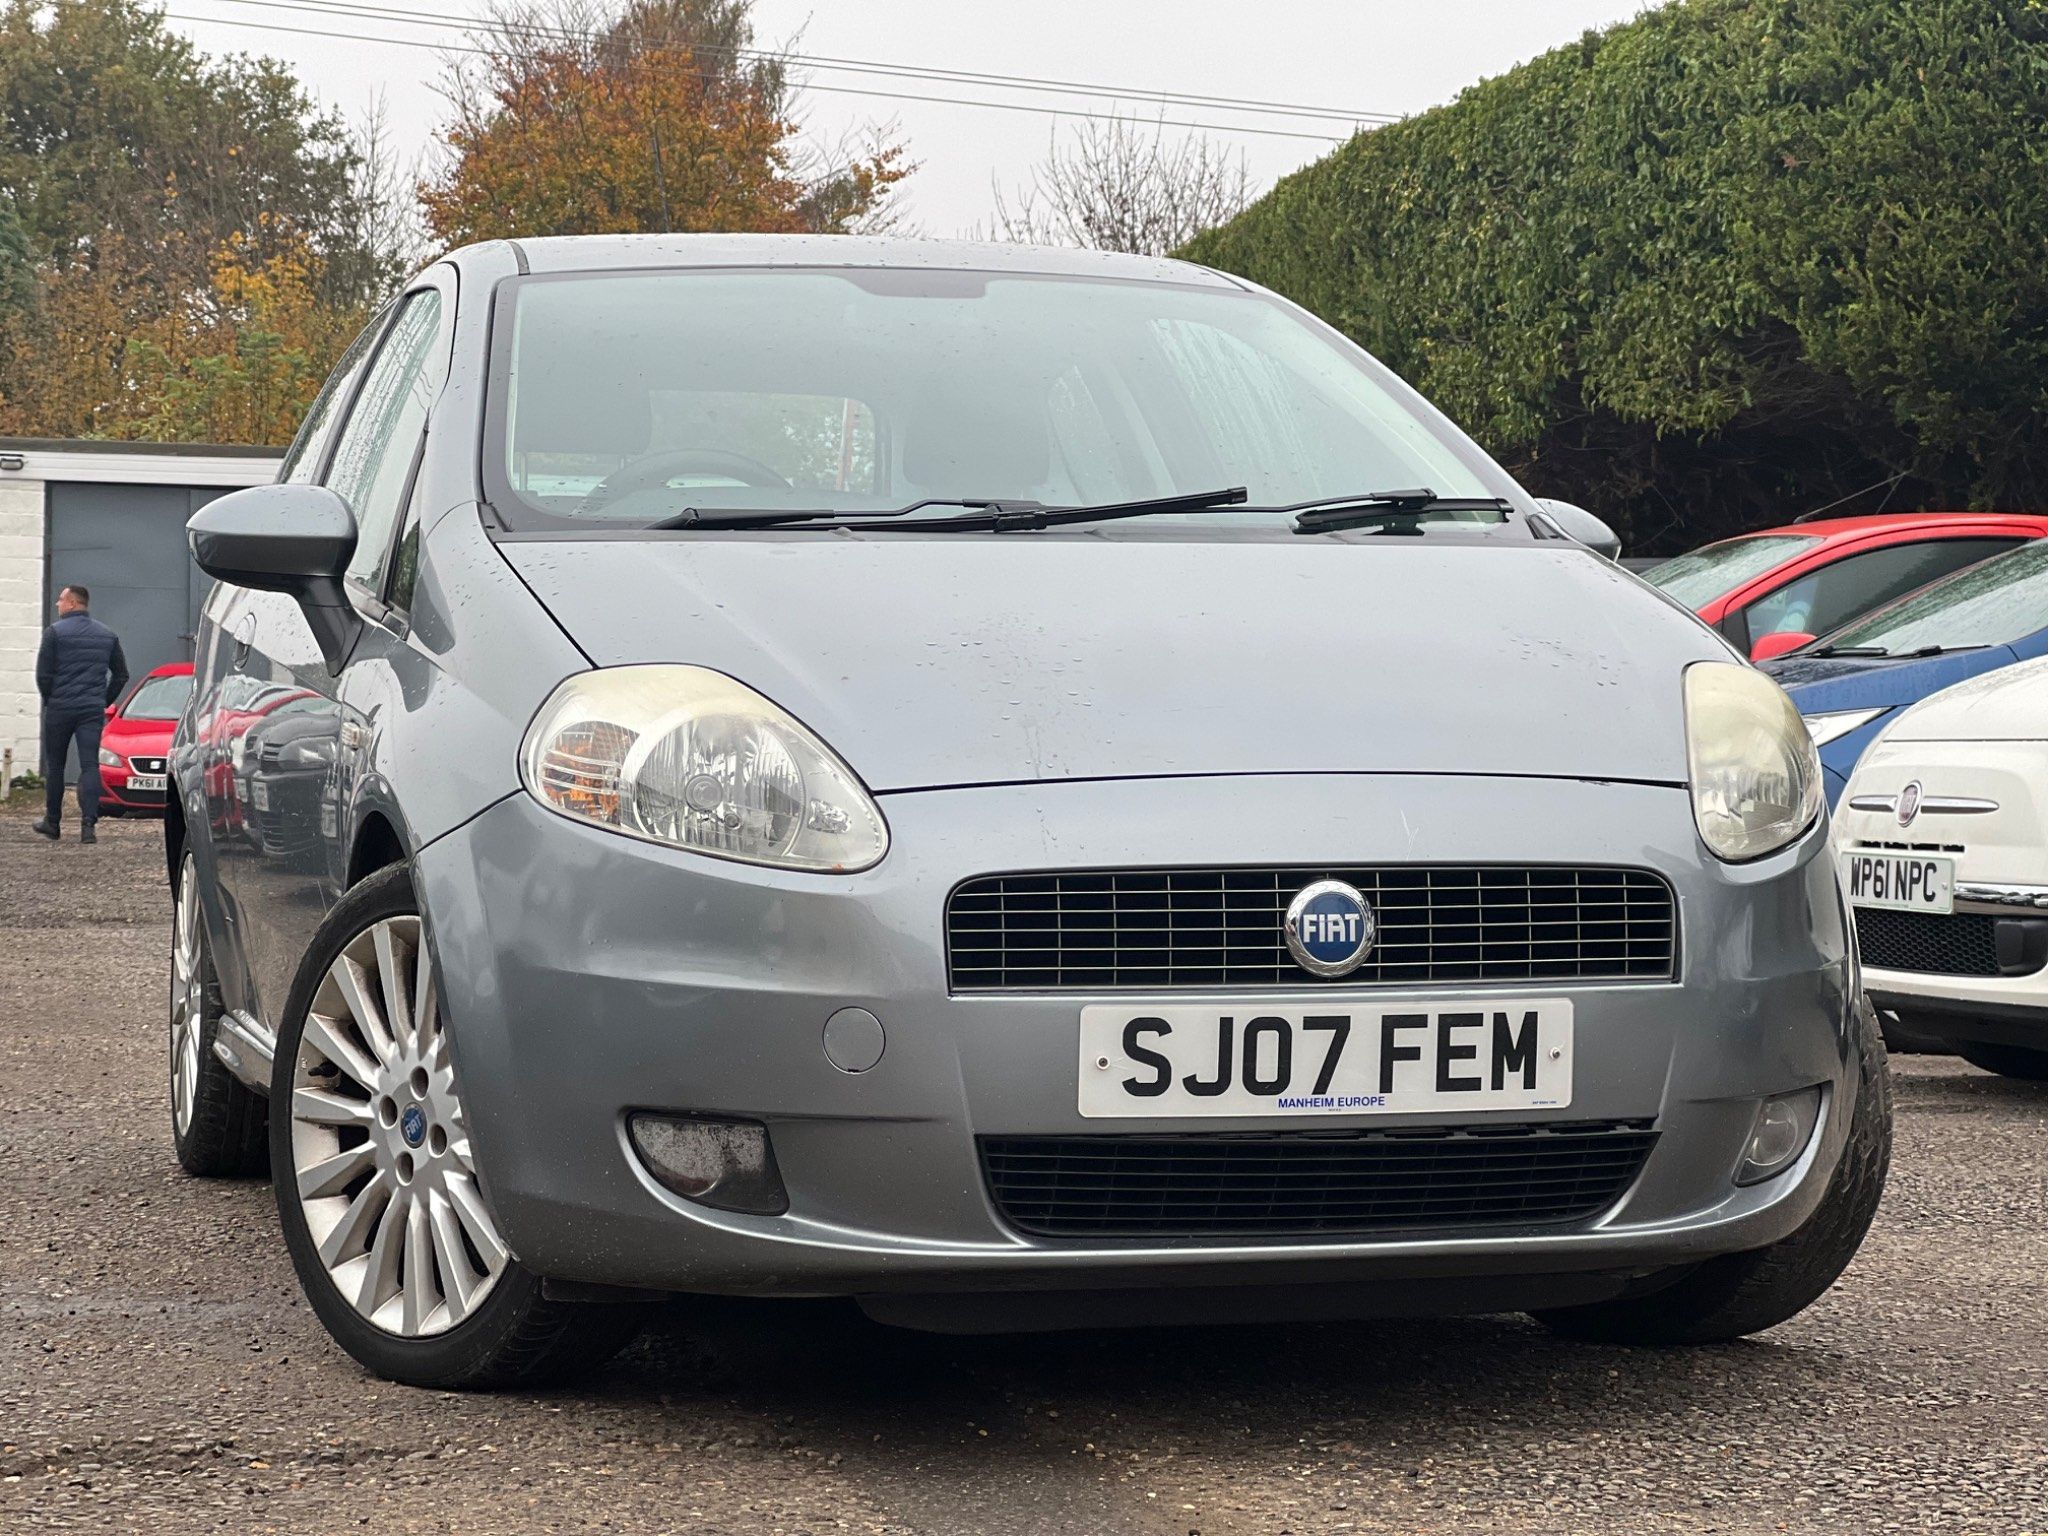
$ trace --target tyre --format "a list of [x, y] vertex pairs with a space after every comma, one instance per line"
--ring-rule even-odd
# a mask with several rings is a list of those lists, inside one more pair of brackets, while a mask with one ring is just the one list
[[188, 850], [183, 856], [174, 895], [172, 959], [169, 1004], [170, 1105], [174, 1147], [180, 1166], [193, 1175], [207, 1177], [255, 1176], [266, 1172], [268, 1165], [267, 1106], [261, 1097], [232, 1075], [213, 1049], [224, 1010], [198, 891], [195, 857]]
[[1725, 1342], [1766, 1330], [1796, 1315], [1825, 1293], [1848, 1265], [1864, 1239], [1878, 1207], [1891, 1154], [1892, 1110], [1885, 1049], [1868, 1008], [1860, 1010], [1861, 1058], [1860, 1083], [1847, 1143], [1819, 1207], [1800, 1228], [1776, 1243], [1757, 1250], [1720, 1256], [1693, 1267], [1673, 1282], [1645, 1295], [1535, 1314], [1538, 1320], [1561, 1335], [1586, 1341], [1655, 1346], [1698, 1345]]
[[411, 873], [401, 864], [376, 873], [349, 892], [317, 930], [288, 999], [274, 1062], [270, 1140], [273, 1183], [287, 1247], [308, 1301], [337, 1343], [369, 1370], [395, 1381], [424, 1387], [475, 1388], [554, 1379], [602, 1362], [632, 1337], [641, 1315], [629, 1305], [555, 1300], [511, 1255], [481, 1193]]
[[1984, 1070], [2006, 1077], [2029, 1081], [2048, 1081], [2048, 1051], [1995, 1043], [1968, 1043], [1957, 1045], [1955, 1049], [1963, 1059]]

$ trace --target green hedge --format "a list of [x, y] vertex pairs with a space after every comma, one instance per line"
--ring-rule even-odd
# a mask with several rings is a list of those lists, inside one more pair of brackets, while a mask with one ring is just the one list
[[2048, 508], [2048, 0], [1681, 0], [1473, 87], [1448, 106], [1353, 139], [1181, 254], [1252, 278], [1303, 302], [1398, 369], [1542, 492], [1579, 501], [1617, 522], [1635, 550], [1671, 549], [1777, 520], [1900, 474], [1843, 508], [1955, 505]]

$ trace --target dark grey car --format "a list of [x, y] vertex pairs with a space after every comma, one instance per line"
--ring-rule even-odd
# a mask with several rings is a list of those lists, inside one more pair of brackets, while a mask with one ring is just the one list
[[877, 1318], [947, 1330], [1528, 1309], [1567, 1334], [1658, 1343], [1723, 1339], [1771, 1326], [1813, 1301], [1849, 1261], [1875, 1210], [1889, 1147], [1888, 1093], [1832, 862], [1813, 746], [1782, 693], [1688, 615], [1578, 540], [1603, 531], [1576, 509], [1536, 501], [1397, 378], [1300, 310], [1235, 279], [1177, 263], [1017, 248], [799, 238], [637, 237], [486, 244], [436, 263], [354, 345], [312, 410], [277, 484], [221, 498], [192, 519], [194, 553], [213, 576], [166, 826], [177, 909], [170, 1066], [177, 1152], [195, 1173], [272, 1170], [285, 1237], [312, 1305], [345, 1348], [389, 1377], [439, 1385], [513, 1380], [602, 1358], [658, 1292], [854, 1297]]

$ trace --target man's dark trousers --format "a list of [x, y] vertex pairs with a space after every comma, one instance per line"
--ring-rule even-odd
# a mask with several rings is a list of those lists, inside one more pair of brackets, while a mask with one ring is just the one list
[[101, 783], [98, 756], [105, 717], [102, 707], [80, 711], [46, 707], [42, 715], [47, 822], [53, 828], [60, 825], [65, 783], [65, 763], [68, 750], [75, 741], [79, 767], [77, 786], [82, 822], [89, 826], [98, 819]]
[[88, 829], [98, 818], [101, 785], [98, 758], [105, 710], [114, 703], [128, 683], [129, 673], [118, 635], [76, 607], [60, 615], [44, 632], [36, 663], [36, 680], [43, 703], [42, 719], [47, 815], [39, 830], [55, 838], [61, 812], [67, 751], [75, 741], [79, 766], [78, 786], [82, 820]]

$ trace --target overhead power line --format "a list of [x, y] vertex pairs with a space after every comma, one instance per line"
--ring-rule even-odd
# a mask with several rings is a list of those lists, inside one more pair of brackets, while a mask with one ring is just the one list
[[[1098, 96], [1121, 100], [1138, 98], [1165, 103], [1298, 118], [1318, 118], [1347, 123], [1398, 121], [1400, 115], [1296, 103], [988, 72], [723, 45], [698, 44], [698, 50], [763, 61], [789, 62], [805, 68], [864, 74], [877, 74], [958, 84], [979, 84], [1004, 89]], [[587, 30], [540, 21], [505, 21], [489, 16], [430, 16], [402, 7], [337, 0], [219, 0], [226, 3], [281, 10], [372, 17], [418, 26], [469, 31], [502, 28], [586, 41], [600, 35]]]
[[[1293, 108], [1281, 103], [1117, 89], [1109, 86], [929, 69], [923, 67], [740, 50], [743, 56], [787, 61], [804, 69], [823, 67], [850, 73], [875, 73], [915, 80], [956, 81], [1041, 93], [1056, 92], [1204, 110], [1338, 119], [1357, 122], [1397, 120], [1387, 114], [1371, 114], [1352, 119], [1331, 108]], [[491, 50], [461, 42], [359, 31], [344, 31], [238, 18], [165, 11], [167, 19], [291, 35], [318, 37], [468, 55], [488, 55]], [[803, 90], [893, 100], [924, 102], [1100, 121], [1135, 121], [1132, 113], [1093, 111], [1079, 107], [805, 82]], [[336, 0], [223, 0], [230, 3], [298, 13], [463, 30], [490, 26], [488, 19], [444, 19], [423, 17], [391, 8], [340, 3]], [[1142, 122], [1219, 133], [1343, 142], [1347, 135], [1263, 126], [1145, 116]], [[590, 37], [565, 29], [541, 27], [532, 30], [568, 37]]]

